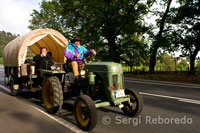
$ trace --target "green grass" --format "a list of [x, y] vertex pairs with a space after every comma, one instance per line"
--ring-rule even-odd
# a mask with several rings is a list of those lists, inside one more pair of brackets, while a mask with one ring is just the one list
[[[139, 66], [135, 66], [133, 67], [133, 71], [149, 71], [148, 67], [146, 66], [141, 66], [143, 65]], [[130, 72], [130, 67], [128, 66], [124, 66], [123, 64], [123, 72]]]
[[135, 75], [130, 73], [126, 73], [124, 74], [126, 78], [127, 77], [131, 78], [146, 79], [152, 80], [163, 81], [177, 82], [184, 83], [189, 83], [200, 84], [200, 75], [195, 74], [197, 75], [180, 74], [151, 74]]
[[3, 64], [3, 59], [4, 58], [0, 57], [0, 64]]

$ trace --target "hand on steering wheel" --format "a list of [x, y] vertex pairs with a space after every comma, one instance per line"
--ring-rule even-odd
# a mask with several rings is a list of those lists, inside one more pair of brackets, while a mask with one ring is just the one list
[[94, 56], [95, 54], [96, 56], [96, 51], [93, 49], [91, 50], [90, 50]]
[[78, 58], [82, 55], [78, 54], [77, 53], [76, 58]]

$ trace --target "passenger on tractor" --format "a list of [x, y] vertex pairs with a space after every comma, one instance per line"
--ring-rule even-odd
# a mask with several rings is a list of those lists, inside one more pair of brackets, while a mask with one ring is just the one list
[[87, 50], [84, 46], [80, 45], [80, 41], [81, 42], [83, 41], [79, 38], [81, 37], [75, 37], [70, 41], [72, 42], [69, 42], [67, 47], [66, 48], [64, 52], [64, 54], [67, 59], [66, 64], [68, 68], [72, 68], [73, 74], [74, 72], [75, 80], [79, 80], [79, 73], [78, 69], [81, 67], [84, 67], [83, 58], [88, 58], [96, 55], [96, 51], [92, 49], [93, 50]]
[[35, 68], [36, 66], [36, 72], [40, 71], [38, 70], [41, 69], [47, 69], [51, 67], [47, 64], [50, 64], [47, 62], [52, 60], [51, 59], [48, 55], [47, 57], [47, 52], [48, 52], [46, 47], [42, 47], [40, 51], [40, 54], [37, 55], [33, 57], [33, 60], [36, 64]]
[[40, 85], [42, 82], [42, 77], [40, 75], [40, 69], [45, 69], [50, 70], [51, 65], [53, 65], [53, 62], [51, 62], [51, 59], [48, 55], [47, 57], [47, 52], [48, 52], [46, 47], [42, 47], [40, 50], [40, 54], [37, 55], [33, 57], [33, 61], [36, 63], [35, 67], [35, 71], [37, 75], [36, 84], [36, 86], [37, 84], [39, 88], [40, 86]]
[[55, 62], [55, 58], [52, 56], [52, 52], [47, 52], [47, 57], [48, 55], [51, 59], [51, 60]]

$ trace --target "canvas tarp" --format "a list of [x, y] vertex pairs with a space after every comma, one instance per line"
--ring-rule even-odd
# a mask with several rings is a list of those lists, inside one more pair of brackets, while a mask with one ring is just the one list
[[18, 37], [7, 44], [3, 51], [3, 58], [4, 66], [10, 67], [14, 67], [21, 66], [24, 62], [27, 54], [28, 46], [34, 54], [40, 54], [40, 51], [41, 47], [46, 47], [48, 51], [52, 52], [53, 57], [55, 58], [56, 62], [63, 63], [64, 63], [65, 60], [64, 55], [64, 49], [67, 47], [68, 41], [61, 33], [52, 29], [36, 29], [38, 30], [34, 30], [24, 35]]

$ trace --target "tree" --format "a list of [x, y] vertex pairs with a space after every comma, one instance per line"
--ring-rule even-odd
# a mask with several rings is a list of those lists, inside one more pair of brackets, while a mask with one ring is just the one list
[[123, 38], [127, 38], [127, 39], [131, 40], [131, 36], [136, 33], [138, 36], [144, 33], [145, 28], [142, 24], [143, 15], [147, 13], [147, 6], [139, 0], [126, 0], [122, 1], [114, 0], [92, 0], [94, 1], [82, 0], [83, 1], [78, 0], [74, 1], [61, 1], [61, 5], [63, 6], [63, 15], [66, 20], [68, 25], [74, 30], [78, 29], [78, 33], [92, 45], [94, 46], [97, 41], [101, 46], [101, 50], [98, 52], [106, 53], [104, 59], [111, 60], [119, 63], [121, 59], [120, 55], [123, 54], [124, 49]]
[[65, 32], [67, 29], [65, 22], [64, 22], [62, 17], [59, 13], [59, 12], [61, 9], [59, 5], [58, 5], [56, 1], [47, 1], [43, 0], [40, 5], [40, 11], [34, 10], [33, 9], [33, 13], [31, 15], [32, 19], [30, 21], [29, 19], [30, 25], [27, 27], [32, 30], [36, 29], [45, 28], [50, 28], [54, 29], [58, 31], [64, 35], [67, 36], [66, 32]]
[[162, 67], [164, 71], [171, 71], [175, 70], [175, 65], [173, 57], [172, 57], [167, 54], [163, 54], [161, 57], [161, 67]]
[[171, 71], [175, 70], [175, 65], [173, 57], [167, 54], [163, 54], [159, 56], [159, 63], [156, 64], [156, 68], [157, 66], [160, 67], [160, 70], [165, 71]]
[[9, 42], [18, 36], [20, 35], [16, 35], [9, 32], [1, 31], [0, 32], [0, 46], [4, 46]]
[[176, 8], [173, 8], [171, 14], [170, 12], [169, 27], [171, 27], [171, 32], [168, 33], [172, 36], [170, 37], [171, 43], [174, 43], [174, 46], [179, 48], [182, 52], [184, 54], [181, 56], [188, 56], [190, 59], [190, 74], [194, 74], [195, 70], [194, 71], [195, 66], [195, 62], [196, 58], [197, 55], [200, 50], [200, 1], [196, 0], [180, 0], [179, 3], [180, 3], [180, 7]]
[[188, 67], [187, 60], [185, 59], [181, 59], [181, 61], [177, 64], [177, 68], [181, 71], [187, 71], [189, 66]]
[[0, 32], [0, 57], [2, 57], [3, 49], [5, 46], [6, 45], [11, 41], [18, 36], [20, 35], [16, 35], [9, 32], [1, 31]]
[[[29, 28], [33, 29], [38, 28], [48, 27], [53, 28], [63, 33], [66, 37], [70, 39], [71, 37], [76, 35], [81, 37], [84, 41], [83, 43], [89, 48], [95, 48], [99, 54], [96, 57], [102, 60], [111, 60], [117, 62], [124, 59], [124, 56], [120, 56], [124, 54], [124, 49], [126, 49], [128, 54], [130, 45], [134, 45], [134, 43], [131, 43], [128, 45], [124, 44], [124, 38], [127, 38], [126, 42], [134, 41], [132, 38], [133, 35], [140, 40], [142, 40], [143, 33], [147, 32], [147, 27], [144, 26], [143, 21], [143, 17], [147, 12], [148, 6], [151, 6], [152, 1], [148, 0], [144, 1], [138, 0], [66, 0], [53, 0], [48, 2], [44, 1], [41, 4], [41, 8], [40, 12], [34, 10], [32, 14], [32, 20], [30, 20], [31, 24]], [[48, 23], [48, 20], [52, 20], [52, 23]], [[52, 25], [57, 27], [51, 27]], [[63, 27], [60, 30], [59, 27]]]
[[[133, 72], [133, 66], [140, 66], [145, 64], [148, 57], [148, 47], [144, 40], [139, 40], [136, 35], [135, 37], [133, 34], [132, 39], [132, 40], [124, 38], [123, 46], [124, 48], [124, 45], [128, 45], [122, 50], [125, 50], [121, 52], [125, 54], [122, 54], [121, 56], [121, 60], [127, 64], [130, 68], [130, 72]], [[127, 41], [128, 40], [130, 41]]]
[[200, 71], [200, 61], [199, 59], [196, 63], [197, 65], [196, 66], [196, 70], [199, 71]]
[[152, 73], [154, 73], [154, 71], [156, 63], [156, 58], [158, 51], [158, 49], [163, 47], [163, 45], [167, 43], [165, 43], [166, 39], [163, 36], [164, 29], [166, 22], [167, 16], [168, 18], [168, 13], [169, 13], [172, 0], [164, 0], [161, 2], [164, 2], [166, 6], [166, 8], [164, 12], [160, 12], [156, 11], [156, 14], [159, 14], [160, 18], [157, 21], [157, 27], [159, 27], [159, 31], [158, 32], [154, 37], [153, 42], [150, 48], [150, 58], [149, 63], [150, 61], [149, 67], [149, 71]]

